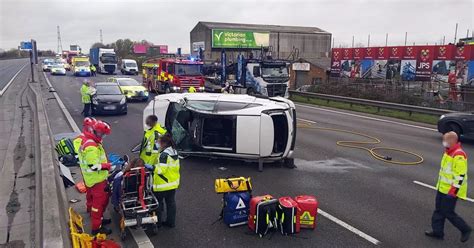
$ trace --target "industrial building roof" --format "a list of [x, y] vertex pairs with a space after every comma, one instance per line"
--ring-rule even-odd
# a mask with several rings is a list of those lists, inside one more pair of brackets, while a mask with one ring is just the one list
[[329, 34], [329, 32], [316, 27], [311, 27], [291, 26], [271, 25], [249, 24], [231, 23], [209, 22], [204, 22], [200, 21], [197, 25], [201, 24], [211, 29], [237, 29], [241, 30], [264, 31], [271, 32], [294, 33], [304, 33], [309, 34], [322, 33]]

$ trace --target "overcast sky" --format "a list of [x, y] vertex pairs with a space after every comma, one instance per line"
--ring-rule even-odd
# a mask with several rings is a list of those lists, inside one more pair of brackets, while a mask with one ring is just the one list
[[230, 0], [167, 0], [144, 1], [129, 0], [0, 0], [0, 47], [5, 49], [17, 47], [20, 41], [32, 38], [37, 40], [39, 49], [57, 49], [56, 25], [60, 26], [63, 49], [67, 50], [70, 44], [77, 44], [86, 50], [95, 42], [99, 41], [99, 29], [103, 30], [104, 43], [112, 42], [120, 38], [129, 38], [133, 40], [145, 39], [156, 44], [168, 44], [171, 52], [182, 46], [184, 52], [189, 51], [189, 33], [198, 21], [234, 22], [243, 23], [289, 25], [318, 27], [332, 33], [335, 40], [335, 46], [351, 46], [353, 34], [356, 44], [367, 44], [367, 35], [371, 35], [371, 45], [385, 45], [385, 34], [389, 33], [389, 45], [403, 45], [405, 32], [408, 32], [408, 42], [412, 44], [441, 43], [444, 34], [447, 42], [452, 42], [454, 38], [455, 23], [459, 23], [458, 37], [465, 37], [467, 29], [474, 30], [473, 17], [474, 9], [473, 0], [292, 0], [256, 1], [242, 0], [238, 1]]

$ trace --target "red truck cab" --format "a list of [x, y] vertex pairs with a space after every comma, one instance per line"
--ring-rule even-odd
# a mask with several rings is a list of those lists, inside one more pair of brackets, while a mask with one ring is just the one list
[[144, 62], [142, 66], [143, 70], [143, 85], [150, 91], [155, 91], [160, 93], [181, 92], [188, 92], [190, 87], [194, 87], [196, 91], [204, 92], [204, 77], [202, 73], [203, 62], [177, 58], [159, 58], [157, 59], [151, 59]]

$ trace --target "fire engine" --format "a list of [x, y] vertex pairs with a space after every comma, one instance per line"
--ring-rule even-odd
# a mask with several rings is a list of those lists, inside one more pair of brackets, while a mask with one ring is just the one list
[[204, 78], [202, 71], [203, 62], [190, 60], [171, 56], [169, 57], [163, 57], [146, 60], [142, 65], [143, 83], [144, 87], [148, 89], [150, 92], [154, 91], [159, 93], [182, 92], [187, 92], [191, 86], [197, 91], [204, 92]]

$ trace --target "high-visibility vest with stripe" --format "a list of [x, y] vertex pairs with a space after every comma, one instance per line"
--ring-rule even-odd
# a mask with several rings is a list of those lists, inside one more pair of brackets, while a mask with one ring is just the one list
[[81, 99], [83, 104], [90, 103], [91, 101], [90, 91], [89, 86], [88, 86], [84, 84], [83, 84], [80, 90], [81, 94]]
[[171, 190], [179, 188], [180, 178], [180, 163], [178, 155], [176, 150], [170, 147], [169, 147], [160, 153], [160, 154], [158, 163], [154, 165], [153, 184], [153, 191], [158, 192]]
[[467, 157], [464, 151], [461, 148], [459, 143], [452, 148], [445, 152], [442, 158], [437, 185], [437, 190], [444, 194], [452, 194], [457, 195], [458, 198], [465, 199], [467, 196], [467, 172], [468, 168]]
[[107, 163], [108, 162], [105, 151], [102, 145], [98, 143], [91, 139], [85, 139], [82, 143], [79, 150], [79, 163], [83, 177], [85, 185], [90, 188], [96, 184], [102, 182], [107, 179], [108, 175], [108, 170], [94, 170], [90, 168], [93, 166], [99, 164]]
[[159, 154], [159, 148], [157, 144], [157, 141], [160, 135], [164, 135], [166, 133], [166, 129], [164, 129], [158, 122], [154, 127], [149, 129], [144, 132], [144, 137], [141, 144], [140, 154], [140, 158], [144, 161], [145, 164], [153, 165], [155, 164]]

